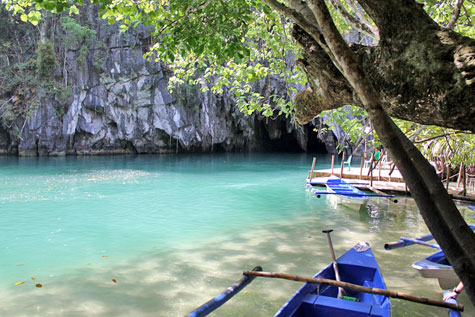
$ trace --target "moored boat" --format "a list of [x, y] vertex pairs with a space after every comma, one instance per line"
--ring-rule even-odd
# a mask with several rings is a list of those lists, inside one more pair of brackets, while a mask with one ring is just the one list
[[[412, 264], [413, 268], [419, 271], [420, 275], [425, 278], [437, 278], [439, 285], [442, 289], [449, 289], [455, 287], [460, 281], [448, 260], [438, 244], [433, 244], [426, 242], [433, 239], [433, 234], [428, 234], [426, 235], [414, 238], [409, 238], [401, 237], [401, 240], [384, 244], [384, 249], [389, 250], [404, 247], [416, 244], [438, 249], [438, 251]], [[475, 230], [475, 225], [470, 224], [469, 227], [473, 230]]]
[[330, 199], [336, 204], [340, 204], [357, 205], [360, 209], [368, 203], [370, 196], [352, 185], [348, 183], [337, 177], [332, 177], [327, 180], [326, 185], [328, 192], [333, 193], [333, 195], [330, 195]]
[[450, 289], [456, 286], [460, 281], [446, 257], [442, 250], [428, 256], [427, 257], [412, 264], [412, 267], [418, 271], [422, 277], [427, 278], [437, 278], [439, 285], [442, 289]]
[[[334, 286], [305, 283], [275, 315], [280, 317], [293, 316], [382, 316], [386, 317], [391, 315], [391, 307], [389, 298], [385, 296], [347, 290], [346, 297], [338, 298], [338, 288]], [[363, 244], [359, 243], [337, 259], [339, 272], [341, 281], [358, 285], [374, 288], [386, 289], [385, 283], [373, 253], [368, 244]], [[335, 273], [333, 264], [331, 263], [315, 275], [315, 278], [335, 279]]]
[[323, 195], [329, 195], [330, 201], [335, 209], [340, 204], [358, 207], [360, 211], [365, 207], [371, 197], [394, 197], [394, 195], [377, 194], [371, 193], [366, 193], [355, 187], [354, 185], [368, 185], [360, 182], [356, 183], [349, 183], [333, 175], [328, 178], [326, 178], [321, 181], [311, 181], [307, 182], [307, 186], [325, 186], [327, 190], [325, 191], [320, 191], [312, 189], [312, 192], [319, 198]]

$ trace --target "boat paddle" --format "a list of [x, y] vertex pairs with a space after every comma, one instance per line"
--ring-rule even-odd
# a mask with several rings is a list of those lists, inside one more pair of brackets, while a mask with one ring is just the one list
[[242, 275], [251, 276], [256, 276], [272, 278], [277, 278], [309, 283], [328, 285], [345, 288], [357, 292], [363, 292], [371, 294], [381, 295], [394, 298], [397, 298], [423, 304], [447, 308], [462, 312], [465, 307], [461, 304], [454, 304], [434, 299], [426, 298], [391, 290], [367, 287], [350, 283], [320, 278], [313, 278], [274, 272], [265, 272], [245, 271]]
[[[327, 234], [328, 242], [332, 259], [336, 280], [340, 282], [341, 280], [335, 255], [334, 251], [330, 234], [333, 230], [334, 229], [331, 229], [327, 230], [323, 230], [322, 232]], [[338, 298], [343, 298], [341, 297], [346, 296], [346, 292], [343, 288], [339, 287], [338, 290]]]

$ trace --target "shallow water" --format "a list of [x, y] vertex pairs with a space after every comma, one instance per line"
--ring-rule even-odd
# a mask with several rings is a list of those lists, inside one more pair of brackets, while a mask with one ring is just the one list
[[[311, 156], [294, 154], [217, 154], [211, 155], [147, 156], [125, 157], [0, 158], [0, 316], [182, 316], [240, 279], [243, 271], [260, 264], [264, 270], [311, 276], [331, 260], [326, 238], [320, 231], [331, 228], [335, 251], [339, 255], [360, 240], [370, 242], [389, 288], [421, 296], [440, 298], [442, 293], [435, 281], [422, 278], [409, 265], [434, 251], [420, 245], [385, 252], [383, 244], [403, 236], [414, 236], [428, 233], [412, 199], [400, 197], [398, 205], [381, 198], [372, 200], [370, 208], [361, 212], [342, 206], [335, 210], [326, 198], [318, 199], [305, 189], [304, 181], [312, 160]], [[213, 315], [217, 316], [272, 316], [300, 285], [294, 281], [257, 279]], [[444, 309], [415, 304], [399, 300], [392, 300], [393, 316], [445, 316]], [[466, 316], [475, 315], [475, 310], [463, 293], [459, 298], [466, 306]], [[472, 212], [463, 204], [460, 209], [469, 223], [475, 223]], [[329, 168], [329, 157], [318, 157], [317, 168]]]

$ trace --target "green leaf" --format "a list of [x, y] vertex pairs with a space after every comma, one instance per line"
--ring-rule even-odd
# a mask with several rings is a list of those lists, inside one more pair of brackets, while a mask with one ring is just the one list
[[73, 15], [74, 14], [78, 15], [79, 13], [79, 9], [74, 5], [72, 5], [69, 9], [69, 16]]
[[20, 17], [21, 21], [26, 22], [28, 22], [28, 16], [26, 14], [22, 14]]
[[44, 4], [44, 8], [47, 10], [52, 11], [56, 7], [54, 2], [45, 2]]

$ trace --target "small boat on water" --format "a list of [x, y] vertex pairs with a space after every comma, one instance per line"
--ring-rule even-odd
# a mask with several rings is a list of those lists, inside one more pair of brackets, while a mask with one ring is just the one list
[[418, 271], [422, 277], [427, 278], [437, 278], [439, 285], [442, 289], [451, 289], [455, 287], [460, 281], [459, 277], [457, 276], [442, 250], [430, 255], [412, 264], [412, 267]]
[[333, 230], [326, 230], [332, 255], [332, 262], [312, 278], [273, 272], [262, 272], [262, 268], [258, 266], [251, 271], [243, 272], [244, 277], [220, 294], [211, 299], [191, 312], [187, 317], [204, 317], [222, 305], [246, 286], [257, 276], [284, 279], [288, 280], [306, 282], [280, 309], [275, 316], [282, 317], [318, 316], [353, 317], [365, 316], [380, 317], [391, 317], [391, 308], [390, 297], [408, 300], [414, 302], [430, 305], [450, 308], [451, 317], [460, 317], [456, 313], [463, 311], [463, 306], [457, 304], [453, 298], [444, 301], [424, 298], [387, 289], [378, 265], [369, 244], [360, 242], [337, 259], [335, 258], [329, 233]]
[[355, 187], [354, 185], [360, 184], [361, 185], [366, 185], [363, 183], [349, 183], [333, 175], [324, 181], [316, 181], [307, 183], [308, 186], [326, 186], [327, 191], [313, 191], [318, 199], [323, 195], [329, 195], [330, 200], [335, 207], [339, 204], [356, 205], [360, 210], [365, 207], [371, 197], [394, 197], [394, 195], [386, 195], [366, 193]]
[[[326, 285], [321, 285], [306, 283], [293, 296], [275, 315], [280, 317], [295, 316], [382, 316], [386, 317], [391, 315], [391, 307], [389, 298], [385, 296], [347, 290], [347, 296], [342, 298], [338, 298], [338, 287]], [[386, 289], [385, 283], [373, 253], [368, 244], [363, 244], [359, 243], [337, 259], [339, 273], [342, 281], [358, 285], [374, 288]], [[335, 279], [335, 273], [333, 263], [331, 263], [315, 275], [315, 278]]]
[[[416, 244], [422, 245], [438, 249], [438, 251], [412, 264], [412, 267], [418, 271], [423, 278], [437, 278], [439, 285], [442, 289], [450, 289], [456, 286], [460, 281], [446, 257], [438, 244], [433, 244], [426, 242], [433, 239], [433, 234], [428, 234], [426, 235], [414, 238], [409, 238], [401, 237], [401, 240], [394, 242], [386, 243], [383, 247], [387, 250], [404, 247]], [[475, 225], [468, 225], [473, 230], [475, 230]]]

